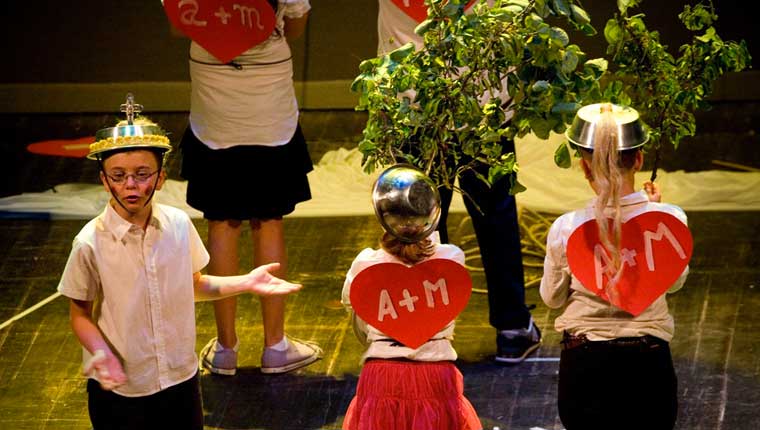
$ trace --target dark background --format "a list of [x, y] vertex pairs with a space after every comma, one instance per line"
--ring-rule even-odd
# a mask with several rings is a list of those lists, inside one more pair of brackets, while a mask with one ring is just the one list
[[[123, 84], [150, 84], [154, 111], [186, 110], [189, 77], [187, 63], [188, 40], [172, 37], [160, 0], [127, 0], [25, 1], [15, 0], [2, 3], [4, 23], [0, 28], [0, 39], [4, 45], [4, 65], [0, 70], [0, 94], [6, 92], [0, 103], [0, 112], [34, 111], [43, 112], [100, 111], [110, 111], [114, 103], [121, 102]], [[300, 100], [303, 109], [336, 108], [353, 108], [352, 97], [346, 86], [356, 75], [359, 61], [375, 56], [377, 41], [376, 26], [377, 6], [376, 0], [312, 0], [312, 10], [306, 35], [293, 44], [296, 81], [303, 97], [304, 85], [317, 90], [309, 100]], [[758, 32], [753, 29], [752, 14], [747, 11], [747, 2], [733, 1], [714, 1], [718, 12], [718, 33], [726, 40], [747, 40], [756, 67], [760, 57]], [[644, 0], [641, 8], [649, 28], [659, 30], [663, 40], [673, 52], [690, 37], [677, 18], [685, 2], [672, 0]], [[602, 34], [605, 23], [617, 9], [615, 0], [585, 0], [583, 4], [600, 34], [591, 38], [571, 33], [571, 40], [593, 57], [604, 55], [605, 44]], [[760, 80], [754, 71], [727, 76], [717, 90], [716, 99], [760, 99]], [[96, 100], [104, 94], [114, 94], [115, 100]], [[171, 91], [160, 85], [169, 83], [175, 86]], [[60, 97], [60, 91], [65, 91], [66, 97]]]

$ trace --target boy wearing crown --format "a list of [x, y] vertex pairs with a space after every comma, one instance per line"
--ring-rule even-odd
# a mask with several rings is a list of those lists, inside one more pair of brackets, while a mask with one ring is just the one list
[[103, 212], [85, 225], [73, 241], [73, 247], [57, 290], [70, 299], [70, 319], [72, 328], [83, 347], [84, 374], [89, 378], [87, 384], [89, 413], [94, 429], [154, 429], [164, 428], [203, 429], [203, 419], [195, 342], [195, 320], [194, 301], [218, 299], [244, 293], [271, 295], [288, 294], [302, 287], [272, 276], [269, 272], [277, 270], [278, 262], [258, 267], [246, 275], [223, 277], [203, 275], [199, 272], [209, 262], [209, 256], [188, 215], [179, 209], [156, 203], [153, 198], [155, 192], [161, 189], [166, 177], [163, 167], [164, 156], [171, 151], [171, 145], [159, 127], [149, 122], [134, 123], [128, 114], [128, 122], [100, 131], [87, 156], [99, 162], [101, 182], [111, 198]]

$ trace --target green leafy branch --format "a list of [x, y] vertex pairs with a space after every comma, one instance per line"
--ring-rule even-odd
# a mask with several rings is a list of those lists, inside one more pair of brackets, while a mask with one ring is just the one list
[[[722, 41], [712, 24], [718, 19], [711, 1], [693, 6], [686, 5], [679, 18], [688, 30], [694, 33], [691, 42], [680, 47], [678, 56], [674, 57], [660, 41], [658, 32], [648, 30], [644, 22], [644, 14], [628, 15], [629, 9], [639, 5], [640, 0], [618, 0], [618, 13], [607, 22], [603, 33], [608, 43], [607, 54], [611, 56], [611, 70], [603, 94], [604, 99], [633, 107], [639, 111], [642, 119], [649, 127], [651, 138], [648, 145], [658, 155], [662, 142], [669, 142], [676, 148], [684, 137], [694, 135], [696, 130], [694, 113], [697, 109], [708, 109], [707, 99], [713, 91], [715, 81], [726, 72], [739, 71], [749, 67], [751, 58], [745, 42]], [[655, 159], [655, 172], [658, 159]]]
[[426, 0], [430, 16], [414, 30], [424, 39], [424, 47], [417, 51], [410, 43], [386, 55], [364, 61], [351, 88], [360, 95], [357, 110], [368, 111], [368, 120], [359, 146], [365, 171], [370, 172], [378, 167], [402, 161], [418, 166], [441, 186], [452, 187], [456, 176], [480, 163], [490, 166], [488, 176], [480, 178], [490, 184], [510, 174], [513, 193], [523, 189], [511, 173], [518, 170], [513, 153], [504, 153], [501, 141], [532, 133], [545, 140], [552, 132], [563, 133], [579, 107], [587, 101], [600, 98], [599, 80], [606, 70], [608, 64], [602, 59], [587, 60], [578, 45], [571, 44], [566, 31], [544, 21], [550, 16], [564, 17], [570, 25], [589, 35], [595, 34], [587, 13], [573, 0], [495, 0], [491, 7], [481, 0], [468, 15], [464, 13], [465, 0]]

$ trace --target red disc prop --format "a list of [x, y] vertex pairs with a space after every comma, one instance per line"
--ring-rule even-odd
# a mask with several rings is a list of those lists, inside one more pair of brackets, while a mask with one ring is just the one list
[[605, 289], [609, 279], [613, 275], [609, 256], [600, 241], [596, 220], [587, 221], [575, 229], [568, 240], [567, 249], [567, 259], [572, 273], [587, 289], [608, 302], [636, 316], [642, 312], [673, 285], [686, 267], [692, 255], [693, 239], [687, 226], [675, 216], [665, 212], [654, 211], [641, 214], [629, 220], [622, 225], [621, 257], [623, 268], [621, 278], [615, 287], [617, 296], [612, 302]]
[[85, 157], [89, 151], [89, 145], [95, 141], [95, 136], [91, 136], [74, 139], [66, 139], [50, 140], [33, 143], [27, 146], [27, 150], [32, 153], [45, 155], [80, 158]]
[[466, 269], [454, 261], [443, 259], [431, 259], [410, 267], [396, 263], [383, 263], [371, 266], [363, 270], [356, 276], [351, 285], [350, 300], [356, 314], [364, 321], [396, 340], [411, 348], [417, 348], [422, 345], [457, 317], [465, 307], [471, 295], [472, 282]]
[[164, 9], [171, 23], [177, 28], [223, 63], [229, 62], [242, 53], [264, 41], [271, 35], [275, 27], [276, 18], [273, 10], [266, 0], [164, 0]]

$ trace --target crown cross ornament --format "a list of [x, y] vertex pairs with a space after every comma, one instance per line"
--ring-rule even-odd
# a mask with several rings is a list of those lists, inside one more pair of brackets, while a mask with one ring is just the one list
[[135, 116], [140, 113], [143, 109], [143, 105], [134, 103], [134, 97], [130, 92], [126, 96], [126, 103], [120, 105], [120, 111], [126, 113], [127, 121], [127, 125], [133, 125]]

